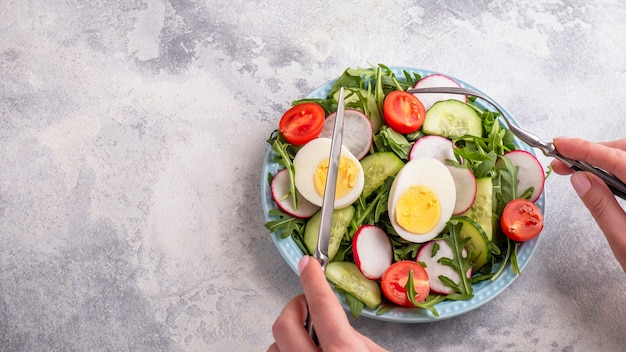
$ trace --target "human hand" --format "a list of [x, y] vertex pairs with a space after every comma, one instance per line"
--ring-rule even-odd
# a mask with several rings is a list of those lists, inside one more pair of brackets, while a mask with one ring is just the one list
[[[300, 273], [300, 280], [305, 294], [296, 297], [287, 303], [273, 325], [272, 330], [275, 341], [269, 348], [267, 352], [288, 351], [385, 351], [371, 340], [358, 332], [351, 326], [344, 310], [329, 285], [318, 261], [309, 256], [303, 256], [299, 263], [298, 269]], [[308, 304], [308, 312], [311, 316], [320, 346], [316, 346], [304, 326], [307, 316], [307, 302]]]
[[[587, 172], [575, 172], [569, 168], [561, 161], [555, 160], [550, 163], [555, 173], [563, 175], [571, 174], [571, 182], [576, 192], [589, 210], [603, 232], [615, 256], [626, 273], [626, 234], [624, 230], [626, 226], [626, 214], [608, 187], [599, 177]], [[590, 164], [605, 170], [621, 180], [626, 182], [626, 139], [611, 142], [593, 143], [582, 139], [572, 138], [555, 138], [554, 144], [559, 153], [568, 158], [584, 161]]]

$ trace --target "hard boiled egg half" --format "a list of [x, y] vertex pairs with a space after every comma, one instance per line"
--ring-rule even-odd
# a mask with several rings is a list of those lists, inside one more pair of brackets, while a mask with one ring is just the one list
[[[302, 196], [315, 205], [322, 206], [323, 197], [324, 193], [329, 162], [329, 157], [332, 141], [328, 138], [322, 138], [320, 137], [309, 142], [303, 146], [296, 154], [294, 159], [295, 173], [295, 186]], [[343, 208], [348, 206], [355, 202], [362, 192], [364, 184], [364, 173], [361, 165], [358, 160], [346, 147], [342, 146], [341, 150], [334, 207], [336, 209]]]
[[445, 165], [436, 159], [428, 158], [417, 158], [406, 163], [396, 176], [390, 190], [388, 205], [388, 211], [392, 226], [399, 236], [410, 242], [421, 243], [431, 240], [441, 232], [452, 215], [456, 199], [456, 190], [453, 178]]

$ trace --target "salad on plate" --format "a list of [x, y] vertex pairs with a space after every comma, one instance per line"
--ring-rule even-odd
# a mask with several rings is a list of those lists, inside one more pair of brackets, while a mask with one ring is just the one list
[[[381, 66], [346, 69], [340, 77], [297, 101], [281, 117], [277, 127], [269, 136], [262, 181], [262, 197], [267, 227], [283, 257], [295, 272], [300, 257], [312, 254], [316, 247], [332, 130], [340, 86], [345, 88], [344, 133], [329, 249], [330, 262], [325, 274], [344, 305], [355, 317], [364, 315], [377, 319], [402, 322], [425, 322], [457, 316], [481, 306], [501, 292], [517, 277], [532, 255], [543, 227], [545, 171], [530, 147], [521, 144], [501, 122], [493, 107], [471, 96], [448, 94], [411, 94], [406, 91], [412, 88], [442, 86], [475, 88], [450, 76], [421, 69]], [[499, 109], [515, 122], [505, 109]]]

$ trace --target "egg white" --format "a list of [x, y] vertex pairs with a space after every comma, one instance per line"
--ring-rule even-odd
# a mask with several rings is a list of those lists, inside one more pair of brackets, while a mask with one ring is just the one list
[[[302, 196], [312, 203], [318, 206], [322, 206], [323, 197], [318, 194], [313, 183], [315, 171], [320, 163], [329, 157], [332, 140], [328, 138], [324, 138], [320, 137], [309, 142], [303, 146], [296, 154], [294, 159], [295, 175], [295, 186]], [[363, 189], [364, 183], [364, 173], [361, 165], [359, 161], [346, 147], [342, 145], [341, 152], [341, 157], [348, 158], [353, 161], [358, 168], [358, 173], [355, 185], [346, 195], [340, 198], [336, 198], [334, 204], [334, 209], [338, 209], [346, 207], [354, 203], [360, 195]]]
[[[408, 162], [398, 173], [395, 178], [390, 191], [388, 203], [388, 211], [392, 226], [399, 236], [410, 242], [417, 243], [422, 243], [431, 240], [441, 232], [452, 215], [456, 200], [456, 190], [454, 181], [449, 171], [445, 165], [436, 159], [430, 158], [418, 158]], [[396, 220], [396, 207], [398, 200], [404, 191], [414, 185], [423, 185], [428, 187], [435, 193], [439, 200], [441, 209], [440, 216], [434, 228], [429, 232], [422, 234], [418, 234], [407, 231], [398, 224]]]

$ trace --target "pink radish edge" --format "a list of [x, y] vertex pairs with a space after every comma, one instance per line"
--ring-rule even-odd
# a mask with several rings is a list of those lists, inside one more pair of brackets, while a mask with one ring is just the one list
[[455, 184], [456, 192], [456, 199], [453, 211], [453, 215], [458, 215], [470, 209], [474, 202], [477, 194], [477, 184], [476, 179], [473, 173], [469, 168], [446, 165], [451, 174]]
[[273, 200], [282, 211], [292, 216], [299, 218], [308, 218], [315, 214], [320, 208], [318, 206], [311, 203], [307, 200], [297, 191], [297, 202], [298, 206], [296, 210], [291, 196], [285, 196], [289, 193], [290, 187], [290, 181], [287, 169], [281, 169], [273, 177], [270, 186]]
[[[442, 275], [449, 278], [454, 282], [459, 283], [460, 281], [458, 274], [455, 269], [447, 265], [439, 263], [439, 259], [443, 257], [452, 258], [453, 254], [452, 250], [445, 240], [433, 240], [421, 247], [417, 255], [416, 260], [417, 262], [422, 264], [428, 274], [431, 291], [441, 294], [450, 294], [454, 292], [450, 287], [445, 285], [438, 277]], [[437, 252], [433, 257], [432, 252], [435, 244], [439, 244], [439, 248]], [[471, 277], [472, 271], [470, 267], [467, 272], [467, 278]], [[463, 249], [463, 255], [466, 256], [466, 251]]]
[[445, 137], [434, 135], [427, 135], [416, 140], [411, 149], [409, 156], [409, 161], [421, 157], [425, 157], [437, 159], [445, 165], [447, 164], [445, 159], [456, 160], [454, 153], [454, 146], [451, 140]]
[[372, 225], [361, 225], [353, 237], [353, 252], [355, 263], [363, 275], [369, 279], [374, 280], [380, 279], [387, 268], [391, 265], [393, 258], [393, 249], [388, 235], [379, 227]]
[[[344, 112], [344, 121], [343, 144], [356, 158], [360, 160], [366, 156], [370, 150], [373, 138], [373, 131], [371, 122], [369, 118], [359, 110], [351, 109], [346, 109]], [[333, 112], [326, 117], [323, 130], [318, 137], [324, 137], [331, 138], [335, 122], [336, 112]]]
[[519, 167], [518, 176], [519, 182], [517, 191], [519, 196], [530, 187], [534, 188], [533, 192], [529, 200], [535, 202], [540, 196], [543, 191], [545, 183], [545, 173], [543, 167], [537, 158], [529, 152], [524, 150], [514, 150], [504, 154], [503, 156], [509, 159], [512, 164]]
[[[460, 84], [451, 78], [441, 74], [432, 74], [424, 77], [415, 84], [414, 88], [443, 87], [460, 87]], [[427, 111], [433, 104], [439, 101], [454, 99], [465, 103], [467, 99], [466, 96], [457, 94], [435, 93], [415, 93], [414, 95], [421, 101]]]

